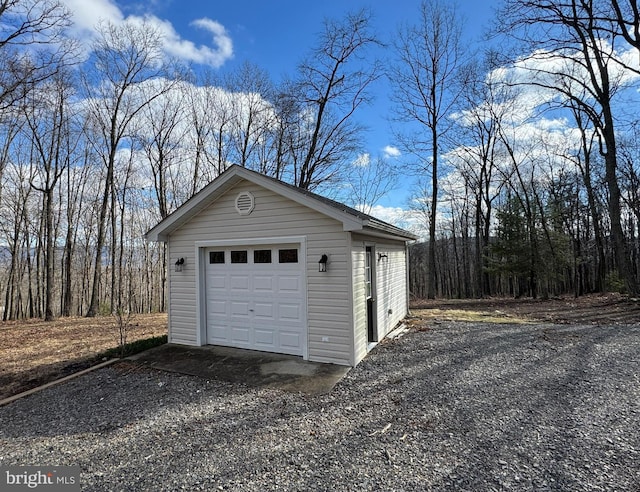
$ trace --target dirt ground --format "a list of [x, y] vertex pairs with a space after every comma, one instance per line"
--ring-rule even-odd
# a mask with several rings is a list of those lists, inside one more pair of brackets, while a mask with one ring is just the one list
[[505, 322], [545, 322], [563, 324], [625, 324], [640, 323], [640, 300], [614, 293], [581, 296], [577, 298], [570, 296], [545, 300], [535, 299], [496, 298], [452, 300], [417, 300], [412, 303], [412, 314], [428, 320], [443, 320]]
[[[86, 318], [62, 318], [50, 323], [37, 320], [10, 322], [0, 322], [0, 400], [7, 397], [83, 369], [100, 362], [99, 354], [118, 345], [118, 331], [115, 317]], [[429, 323], [452, 320], [457, 321], [507, 323], [546, 322], [565, 324], [600, 324], [604, 325], [640, 323], [640, 299], [633, 299], [617, 294], [602, 294], [575, 298], [570, 296], [547, 300], [495, 298], [464, 300], [418, 300], [412, 303], [412, 316], [408, 321], [412, 327], [428, 328]], [[167, 314], [136, 315], [127, 342], [167, 334]]]
[[[94, 318], [73, 317], [57, 319], [51, 323], [38, 320], [0, 322], [0, 400], [7, 397], [78, 371], [100, 362], [99, 354], [119, 345], [119, 332], [115, 317], [98, 317]], [[127, 342], [163, 335], [167, 333], [167, 314], [150, 314], [134, 316], [128, 331]]]

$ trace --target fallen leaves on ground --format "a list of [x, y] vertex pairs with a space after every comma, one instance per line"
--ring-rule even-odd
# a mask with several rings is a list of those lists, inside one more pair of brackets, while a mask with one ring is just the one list
[[[1, 399], [88, 367], [101, 361], [97, 359], [101, 353], [120, 344], [118, 324], [114, 316], [91, 318], [77, 317], [59, 318], [51, 322], [45, 322], [40, 319], [0, 322], [0, 399]], [[167, 316], [163, 313], [136, 315], [127, 330], [127, 342], [164, 335], [167, 333]]]

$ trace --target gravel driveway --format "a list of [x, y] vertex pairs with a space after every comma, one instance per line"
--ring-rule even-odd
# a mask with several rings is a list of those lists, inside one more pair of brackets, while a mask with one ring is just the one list
[[640, 326], [499, 325], [495, 324], [443, 323], [380, 345], [328, 395], [308, 396], [165, 373], [123, 364], [103, 369], [0, 408], [0, 465], [81, 465], [84, 490], [298, 490], [302, 491], [401, 490], [547, 490], [570, 491], [601, 490], [640, 491]]

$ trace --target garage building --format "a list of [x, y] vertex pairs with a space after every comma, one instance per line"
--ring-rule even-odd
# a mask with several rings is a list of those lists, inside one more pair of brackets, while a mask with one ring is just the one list
[[255, 172], [233, 165], [147, 233], [147, 240], [167, 242], [169, 263], [169, 343], [199, 346], [209, 344], [296, 355], [311, 361], [355, 366], [379, 340], [383, 339], [408, 314], [407, 244], [417, 238], [413, 234], [344, 205]]

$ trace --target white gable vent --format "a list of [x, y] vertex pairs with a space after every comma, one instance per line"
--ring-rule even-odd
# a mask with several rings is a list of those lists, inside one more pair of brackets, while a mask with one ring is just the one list
[[253, 195], [249, 192], [240, 192], [236, 198], [235, 207], [240, 215], [248, 215], [253, 211], [254, 207], [254, 199]]

